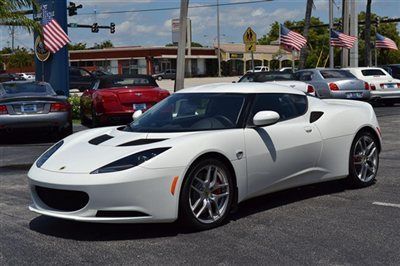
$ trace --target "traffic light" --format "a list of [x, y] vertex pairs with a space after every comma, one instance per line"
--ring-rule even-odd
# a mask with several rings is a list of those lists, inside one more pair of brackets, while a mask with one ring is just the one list
[[77, 15], [77, 9], [79, 9], [83, 7], [80, 3], [80, 5], [77, 5], [73, 2], [69, 2], [69, 6], [67, 7], [68, 11], [68, 15], [71, 16]]
[[92, 33], [98, 33], [99, 32], [98, 23], [93, 23], [91, 29]]
[[115, 23], [110, 23], [110, 33], [113, 34], [115, 33]]

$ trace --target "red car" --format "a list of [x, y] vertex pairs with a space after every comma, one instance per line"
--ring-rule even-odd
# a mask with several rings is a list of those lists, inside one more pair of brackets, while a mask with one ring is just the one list
[[160, 88], [153, 77], [146, 75], [106, 75], [98, 78], [91, 86], [90, 89], [84, 91], [81, 97], [80, 102], [81, 122], [85, 125], [91, 125], [94, 127], [105, 125], [125, 124], [132, 121], [132, 114], [137, 110], [141, 110], [145, 111], [157, 103], [170, 95], [168, 91]]

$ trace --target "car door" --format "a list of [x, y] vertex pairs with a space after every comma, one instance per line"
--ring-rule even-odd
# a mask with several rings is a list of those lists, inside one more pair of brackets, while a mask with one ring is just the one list
[[[246, 158], [247, 162], [248, 190], [249, 197], [257, 196], [266, 193], [309, 183], [316, 182], [320, 176], [319, 172], [315, 170], [315, 166], [318, 160], [322, 146], [322, 140], [318, 129], [307, 120], [307, 96], [294, 94], [270, 93], [266, 94], [257, 94], [250, 112], [249, 120], [245, 129]], [[252, 118], [258, 111], [269, 111], [276, 111], [280, 116], [280, 120], [275, 124], [262, 127], [255, 127], [252, 123]]]

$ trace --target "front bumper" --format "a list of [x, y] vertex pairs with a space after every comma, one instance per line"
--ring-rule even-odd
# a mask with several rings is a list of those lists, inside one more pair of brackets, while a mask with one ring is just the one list
[[368, 90], [357, 90], [351, 91], [353, 90], [339, 91], [341, 90], [337, 91], [331, 91], [330, 93], [332, 98], [341, 99], [346, 99], [361, 100], [368, 101], [371, 97], [371, 92]]
[[[37, 213], [58, 218], [89, 222], [117, 223], [171, 222], [177, 219], [178, 215], [179, 192], [185, 169], [180, 167], [176, 168], [156, 169], [149, 169], [138, 166], [128, 170], [118, 172], [103, 174], [95, 174], [65, 173], [49, 171], [38, 168], [34, 165], [28, 173], [29, 184], [33, 202], [29, 209]], [[77, 210], [70, 211], [66, 211], [51, 207], [47, 204], [48, 200], [38, 195], [37, 190], [37, 186], [48, 189], [85, 192], [88, 196], [88, 200], [84, 207]], [[175, 192], [171, 194], [171, 186], [175, 176], [179, 177]], [[117, 215], [113, 218], [112, 213], [119, 214], [122, 213], [137, 213], [140, 215], [128, 216]], [[107, 212], [112, 214], [105, 217], [98, 217], [99, 212]], [[71, 199], [65, 198], [66, 202]]]

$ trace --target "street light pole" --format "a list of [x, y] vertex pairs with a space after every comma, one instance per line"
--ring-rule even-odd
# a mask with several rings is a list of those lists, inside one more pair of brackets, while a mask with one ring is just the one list
[[220, 47], [220, 26], [219, 9], [219, 0], [217, 0], [217, 48], [218, 66], [218, 77], [221, 77], [221, 64]]
[[[331, 34], [331, 30], [333, 30], [333, 0], [329, 0], [329, 37]], [[334, 48], [331, 44], [331, 42], [330, 41], [329, 52], [329, 66], [330, 68], [334, 68]]]
[[180, 31], [180, 36], [178, 46], [176, 75], [174, 91], [176, 91], [180, 90], [184, 88], [185, 66], [185, 52], [186, 48], [187, 28], [187, 19], [189, 0], [181, 0], [180, 13], [180, 23], [179, 27]]

